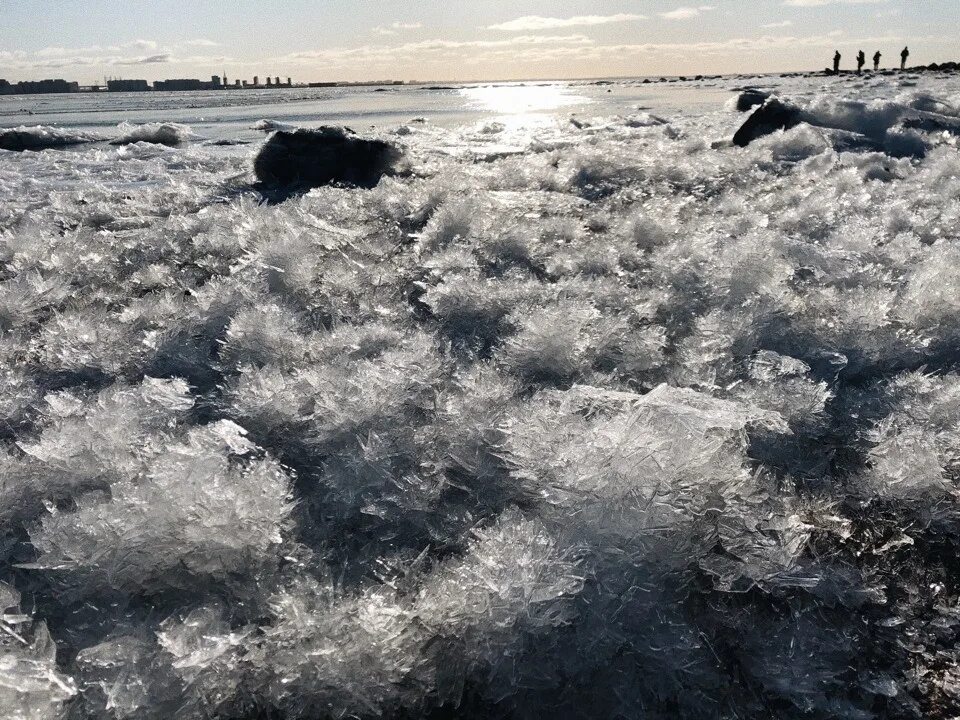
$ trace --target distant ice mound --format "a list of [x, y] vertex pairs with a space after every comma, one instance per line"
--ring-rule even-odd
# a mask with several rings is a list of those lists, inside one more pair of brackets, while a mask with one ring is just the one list
[[946, 105], [932, 105], [922, 99], [904, 103], [888, 100], [867, 102], [820, 96], [804, 105], [771, 97], [752, 113], [734, 135], [733, 144], [744, 148], [759, 138], [806, 123], [826, 130], [838, 151], [879, 151], [895, 157], [924, 157], [929, 146], [921, 133], [934, 133], [945, 132], [960, 136], [960, 118], [918, 108], [934, 106], [941, 110], [948, 109]]
[[254, 161], [254, 170], [258, 180], [268, 186], [307, 188], [338, 184], [367, 188], [375, 187], [383, 176], [393, 171], [403, 154], [397, 147], [385, 141], [358, 137], [348, 128], [326, 126], [316, 129], [299, 129], [293, 132], [279, 131], [268, 139]]
[[262, 119], [251, 126], [251, 129], [264, 132], [272, 132], [281, 130], [288, 131], [292, 131], [296, 129], [296, 126], [270, 119]]
[[103, 138], [89, 133], [85, 133], [48, 126], [39, 125], [31, 127], [23, 126], [11, 129], [0, 130], [0, 149], [11, 151], [35, 151], [101, 141]]
[[110, 143], [114, 145], [124, 145], [139, 142], [144, 142], [164, 145], [173, 147], [178, 146], [197, 137], [188, 126], [174, 123], [151, 123], [140, 125], [135, 125], [123, 122], [119, 127], [121, 134]]

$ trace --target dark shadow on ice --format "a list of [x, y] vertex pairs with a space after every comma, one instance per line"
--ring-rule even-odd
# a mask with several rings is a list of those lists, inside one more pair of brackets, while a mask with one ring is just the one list
[[384, 175], [394, 174], [403, 155], [399, 148], [383, 140], [358, 137], [348, 128], [325, 126], [315, 129], [299, 129], [295, 131], [278, 131], [267, 140], [254, 161], [254, 170], [258, 183], [252, 187], [271, 203], [280, 202], [314, 188], [329, 185], [342, 185], [369, 189], [375, 187]]

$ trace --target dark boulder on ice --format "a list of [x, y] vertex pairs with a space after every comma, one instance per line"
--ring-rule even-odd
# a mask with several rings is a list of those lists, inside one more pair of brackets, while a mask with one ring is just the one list
[[60, 148], [99, 141], [101, 138], [88, 134], [76, 132], [48, 126], [22, 127], [0, 130], [0, 150], [19, 152], [26, 151], [37, 151], [47, 149]]
[[787, 105], [774, 98], [768, 100], [750, 116], [735, 134], [733, 140], [734, 144], [740, 147], [745, 147], [755, 140], [777, 131], [793, 128], [802, 122], [802, 113], [798, 108]]
[[745, 112], [750, 110], [757, 106], [762, 105], [769, 98], [770, 93], [754, 89], [746, 89], [737, 97], [736, 108], [737, 112]]
[[254, 169], [257, 179], [265, 185], [271, 187], [304, 189], [334, 184], [368, 188], [376, 186], [384, 175], [393, 172], [403, 153], [395, 146], [382, 140], [358, 137], [347, 128], [325, 126], [317, 129], [299, 129], [295, 131], [279, 131], [269, 138], [254, 161]]
[[955, 135], [960, 135], [960, 119], [952, 118], [931, 113], [928, 113], [921, 116], [912, 118], [907, 118], [903, 123], [904, 127], [910, 129], [914, 129], [932, 133], [937, 132], [945, 132]]

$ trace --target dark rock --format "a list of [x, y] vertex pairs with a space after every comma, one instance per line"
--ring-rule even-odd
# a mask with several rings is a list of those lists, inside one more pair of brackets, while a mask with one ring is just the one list
[[754, 89], [746, 89], [738, 96], [737, 101], [736, 108], [738, 112], [746, 112], [757, 106], [764, 104], [769, 97], [770, 93]]
[[768, 135], [778, 130], [783, 130], [793, 128], [802, 122], [801, 112], [798, 108], [786, 105], [774, 98], [768, 100], [750, 116], [735, 134], [733, 140], [734, 144], [740, 147], [745, 147], [758, 138]]
[[0, 149], [17, 152], [61, 148], [93, 142], [97, 139], [88, 136], [52, 133], [40, 133], [17, 129], [0, 130]]
[[368, 188], [376, 186], [384, 175], [393, 172], [403, 153], [396, 147], [386, 141], [357, 137], [348, 128], [322, 127], [317, 129], [303, 129], [276, 132], [264, 145], [254, 161], [254, 171], [259, 181], [267, 186], [304, 189], [333, 184], [340, 184]]
[[920, 130], [926, 132], [947, 132], [954, 135], [960, 135], [960, 120], [944, 116], [924, 115], [923, 116], [905, 119], [903, 123], [905, 128]]

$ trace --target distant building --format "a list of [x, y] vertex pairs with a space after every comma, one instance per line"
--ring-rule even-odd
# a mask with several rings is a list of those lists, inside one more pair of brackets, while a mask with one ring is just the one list
[[107, 88], [109, 92], [141, 92], [150, 90], [150, 84], [145, 80], [107, 80]]
[[259, 86], [259, 76], [254, 76], [253, 81], [253, 85], [255, 86]]
[[[241, 87], [241, 81], [240, 79], [236, 79], [235, 82], [235, 87]], [[243, 85], [246, 85], [245, 81], [244, 80]]]
[[287, 85], [288, 87], [292, 87], [292, 80], [289, 76], [287, 79]]
[[26, 82], [22, 81], [17, 83], [16, 88], [16, 94], [42, 94], [65, 93], [75, 93], [79, 92], [79, 82], [69, 82], [62, 79], [46, 79], [40, 81]]
[[272, 78], [271, 78], [268, 76], [266, 80], [266, 84], [268, 87], [272, 86]]
[[281, 84], [281, 80], [279, 76], [278, 75], [275, 79], [275, 84], [276, 86], [280, 86]]
[[217, 89], [221, 87], [218, 81], [215, 85], [213, 81], [203, 81], [196, 79], [170, 79], [172, 80], [155, 81], [153, 86], [155, 91], [191, 91]]
[[0, 95], [5, 95], [14, 94], [15, 90], [14, 86], [4, 79], [0, 79]]
[[215, 75], [211, 77], [211, 85], [216, 88], [217, 87], [222, 87], [220, 76]]

